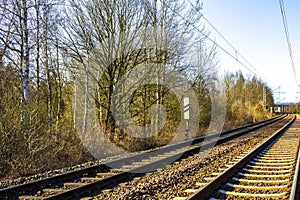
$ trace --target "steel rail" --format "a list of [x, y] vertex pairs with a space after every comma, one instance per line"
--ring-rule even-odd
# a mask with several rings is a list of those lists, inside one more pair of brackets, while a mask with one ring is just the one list
[[292, 187], [289, 200], [299, 199], [299, 197], [297, 193], [299, 192], [299, 179], [298, 175], [299, 176], [300, 154], [300, 149], [298, 144], [298, 154], [295, 172], [294, 174]]
[[[191, 154], [199, 153], [200, 148], [204, 150], [210, 147], [210, 145], [216, 141], [212, 141], [200, 146], [195, 146], [194, 148], [187, 150], [183, 153], [178, 153], [161, 159], [128, 171], [120, 173], [116, 176], [94, 182], [88, 185], [87, 185], [67, 191], [63, 193], [56, 194], [52, 196], [43, 198], [46, 200], [54, 200], [75, 199], [79, 199], [84, 195], [93, 194], [93, 189], [97, 190], [102, 189], [106, 189], [106, 185], [112, 184], [114, 182], [118, 182], [123, 179], [131, 179], [135, 177], [133, 176], [138, 176], [138, 173], [142, 173], [145, 171], [153, 171], [159, 168], [163, 168], [164, 167], [171, 162], [175, 160], [177, 161], [181, 159], [186, 157]], [[256, 126], [253, 128], [247, 129], [249, 128], [248, 124], [243, 132], [241, 128], [239, 128], [238, 131], [242, 131], [234, 135], [226, 136], [226, 134], [233, 132], [231, 131], [227, 132], [224, 137], [219, 139], [216, 143], [218, 145], [230, 140], [236, 138], [265, 126], [269, 124], [274, 122], [273, 120], [269, 120], [265, 123], [259, 123], [258, 127]], [[277, 121], [278, 119], [274, 120]]]
[[[92, 191], [93, 189], [105, 188], [112, 183], [120, 181], [124, 179], [131, 179], [138, 175], [137, 172], [152, 171], [157, 169], [163, 167], [170, 162], [181, 159], [192, 153], [199, 153], [200, 146], [204, 150], [210, 146], [211, 142], [209, 142], [204, 145], [196, 146], [200, 143], [208, 139], [213, 140], [221, 136], [225, 136], [217, 141], [211, 141], [220, 144], [232, 139], [248, 133], [287, 117], [286, 116], [281, 116], [260, 122], [255, 123], [228, 130], [215, 134], [211, 134], [207, 136], [175, 144], [170, 145], [157, 149], [146, 151], [142, 153], [128, 157], [119, 159], [98, 165], [61, 174], [27, 183], [3, 189], [0, 190], [0, 199], [16, 199], [18, 196], [31, 193], [31, 194], [45, 188], [65, 182], [70, 181], [83, 176], [83, 174], [93, 175], [98, 172], [107, 172], [111, 168], [107, 166], [112, 166], [119, 168], [123, 165], [129, 164], [133, 162], [137, 162], [142, 160], [160, 155], [178, 149], [194, 145], [194, 147], [183, 152], [172, 155], [162, 159], [128, 171], [120, 173], [114, 176], [110, 177], [73, 189], [69, 190], [64, 193], [61, 193], [44, 199], [72, 199], [77, 198]], [[235, 134], [230, 135], [230, 133], [238, 132]]]
[[187, 198], [189, 200], [194, 200], [205, 199], [209, 197], [212, 192], [213, 191], [218, 189], [220, 185], [221, 185], [230, 177], [240, 171], [240, 167], [245, 165], [249, 162], [270, 144], [277, 138], [287, 130], [294, 122], [296, 118], [295, 115], [287, 124], [277, 131], [260, 145], [254, 149], [249, 153], [229, 168], [215, 178], [204, 186], [204, 187], [200, 189], [196, 192]]

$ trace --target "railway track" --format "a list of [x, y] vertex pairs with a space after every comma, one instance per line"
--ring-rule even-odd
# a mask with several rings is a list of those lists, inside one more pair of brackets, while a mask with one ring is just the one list
[[[241, 136], [270, 124], [274, 123], [285, 118], [287, 116], [281, 116], [273, 119], [225, 131], [220, 134], [212, 134], [208, 136], [171, 145], [161, 148], [145, 152], [129, 157], [116, 160], [103, 164], [54, 176], [28, 183], [0, 190], [0, 199], [80, 199], [86, 197], [93, 196], [100, 192], [105, 192], [105, 190], [113, 187], [118, 184], [138, 178], [144, 175], [146, 171], [153, 171], [159, 168], [163, 168], [168, 164], [176, 160], [177, 161], [199, 152], [200, 149], [204, 150], [208, 148], [213, 144], [221, 144], [234, 138]], [[109, 166], [114, 166], [114, 168], [108, 167]]]
[[207, 183], [197, 183], [194, 188], [186, 190], [186, 194], [192, 194], [184, 197], [176, 197], [175, 200], [186, 199], [192, 200], [199, 199], [211, 199], [209, 200], [221, 199], [299, 199], [299, 184], [298, 177], [300, 161], [299, 141], [300, 135], [300, 120], [295, 117], [291, 122], [278, 131], [254, 149], [249, 152], [244, 152], [233, 161], [226, 166], [229, 168], [223, 168], [213, 173], [214, 177]]

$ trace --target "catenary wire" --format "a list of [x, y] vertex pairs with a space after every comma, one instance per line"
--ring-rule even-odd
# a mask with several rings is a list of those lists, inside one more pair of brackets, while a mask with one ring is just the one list
[[200, 15], [216, 32], [236, 53], [236, 58], [234, 59], [238, 60], [237, 56], [241, 57], [248, 65], [250, 67], [256, 72], [255, 75], [259, 76], [265, 80], [272, 85], [275, 85], [270, 81], [261, 73], [254, 67], [253, 66], [241, 53], [232, 45], [218, 29], [205, 17], [193, 3], [189, 0], [188, 1], [189, 3]]
[[284, 27], [285, 34], [287, 42], [289, 53], [290, 58], [292, 67], [295, 80], [296, 86], [296, 87], [299, 93], [299, 88], [298, 81], [295, 68], [293, 56], [292, 47], [289, 33], [286, 14], [284, 3], [283, 0], [279, 0], [280, 9], [283, 23]]
[[[240, 60], [236, 58], [236, 56], [232, 54], [215, 41], [209, 37], [209, 35], [200, 30], [200, 29], [193, 24], [192, 23], [193, 28], [201, 34], [207, 39], [215, 45], [225, 53], [237, 62], [242, 66], [252, 73], [253, 74], [259, 77], [259, 75], [252, 70], [246, 65], [240, 61]], [[163, 4], [171, 10], [178, 16], [183, 20], [188, 23], [190, 21], [184, 17], [178, 12], [172, 8], [167, 4], [165, 2], [161, 1], [162, 5]]]

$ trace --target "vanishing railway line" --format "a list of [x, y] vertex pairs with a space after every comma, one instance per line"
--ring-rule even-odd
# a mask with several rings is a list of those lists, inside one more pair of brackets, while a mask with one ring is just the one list
[[[248, 133], [285, 119], [287, 116], [281, 116], [273, 119], [225, 131], [220, 134], [212, 134], [205, 138], [204, 137], [176, 144], [171, 145], [161, 148], [144, 152], [136, 155], [116, 160], [103, 164], [62, 174], [20, 185], [15, 186], [0, 190], [0, 199], [80, 199], [86, 197], [93, 196], [108, 189], [112, 188], [120, 183], [138, 179], [148, 171], [154, 171], [160, 168], [164, 168], [168, 164], [175, 160], [179, 161], [191, 155], [198, 153], [200, 149], [204, 150], [213, 144], [221, 144], [244, 135]], [[113, 169], [108, 166], [114, 166], [114, 169]]]
[[218, 172], [212, 173], [216, 176], [212, 180], [207, 183], [197, 183], [193, 189], [186, 190], [186, 194], [192, 193], [192, 195], [185, 197], [178, 197], [174, 199], [188, 199], [192, 200], [197, 199], [272, 199], [299, 199], [299, 183], [298, 178], [300, 159], [299, 155], [300, 119], [294, 119], [291, 122], [277, 132], [251, 151], [241, 153], [234, 161], [228, 164], [228, 168], [219, 168]]

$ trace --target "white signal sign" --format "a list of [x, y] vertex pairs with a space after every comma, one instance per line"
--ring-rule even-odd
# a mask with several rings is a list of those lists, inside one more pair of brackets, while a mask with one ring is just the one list
[[190, 98], [186, 97], [184, 99], [184, 119], [189, 119], [189, 99]]

